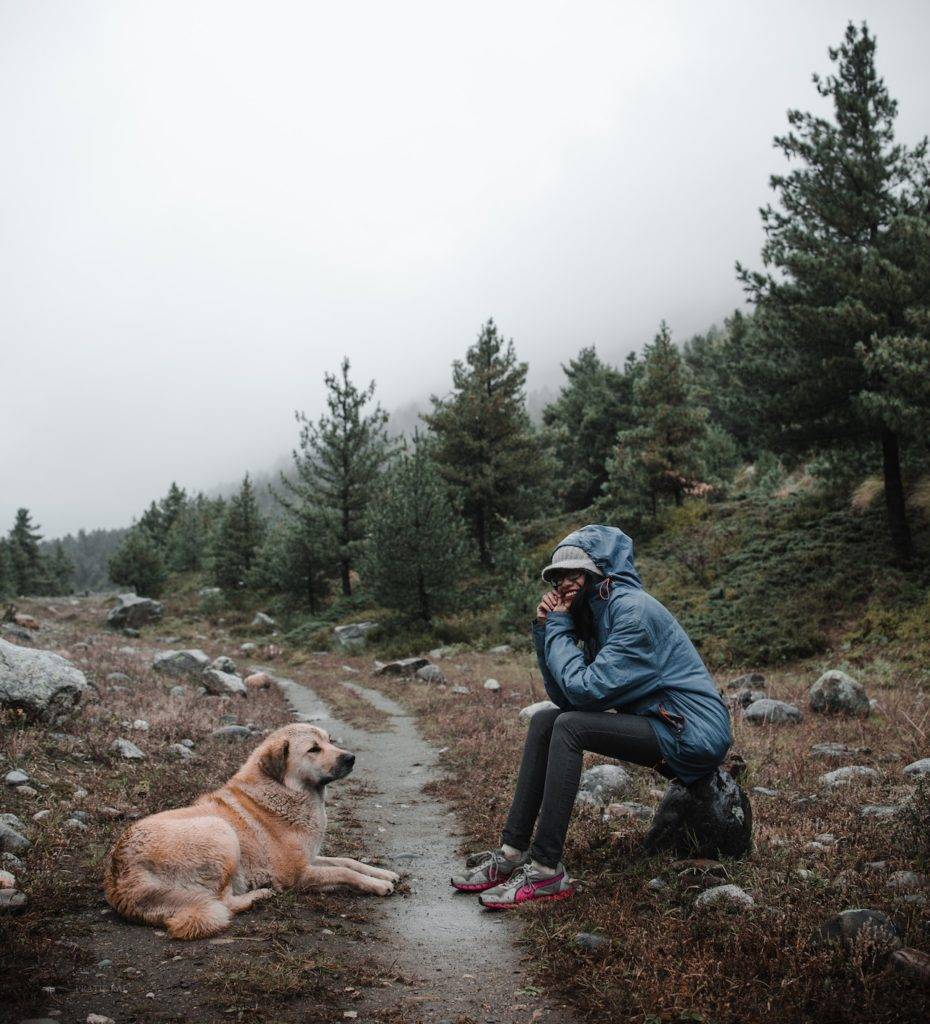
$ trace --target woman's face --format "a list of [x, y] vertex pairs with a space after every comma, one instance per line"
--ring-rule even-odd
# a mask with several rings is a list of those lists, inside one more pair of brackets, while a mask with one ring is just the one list
[[586, 576], [584, 570], [565, 570], [552, 573], [553, 585], [565, 605], [571, 607], [574, 603], [585, 586]]

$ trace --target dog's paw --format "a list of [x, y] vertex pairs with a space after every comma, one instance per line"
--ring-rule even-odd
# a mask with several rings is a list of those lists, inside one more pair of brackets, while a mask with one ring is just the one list
[[394, 884], [390, 882], [378, 880], [374, 880], [373, 890], [376, 895], [384, 897], [390, 895], [394, 892]]
[[400, 875], [397, 873], [392, 871], [386, 870], [384, 876], [386, 880], [394, 884], [398, 883], [400, 880]]
[[254, 890], [252, 894], [255, 900], [256, 901], [268, 899], [274, 897], [276, 894], [276, 890], [269, 888], [259, 888], [261, 889]]

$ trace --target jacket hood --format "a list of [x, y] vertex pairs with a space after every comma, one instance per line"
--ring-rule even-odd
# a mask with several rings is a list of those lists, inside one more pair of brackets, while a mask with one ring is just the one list
[[568, 545], [582, 548], [598, 567], [602, 574], [610, 578], [617, 584], [642, 590], [642, 582], [634, 564], [633, 541], [618, 528], [599, 525], [587, 525], [565, 537], [555, 549]]

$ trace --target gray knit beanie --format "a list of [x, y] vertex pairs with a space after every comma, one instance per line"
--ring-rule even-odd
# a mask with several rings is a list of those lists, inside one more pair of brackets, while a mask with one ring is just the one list
[[551, 563], [542, 570], [542, 579], [548, 583], [552, 583], [551, 575], [552, 571], [559, 571], [576, 569], [582, 569], [598, 577], [603, 575], [594, 562], [581, 547], [570, 545], [564, 545], [556, 548], [553, 554]]

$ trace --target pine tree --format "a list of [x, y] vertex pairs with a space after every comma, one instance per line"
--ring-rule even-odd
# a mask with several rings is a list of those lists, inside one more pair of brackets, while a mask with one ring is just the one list
[[5, 538], [0, 537], [0, 598], [5, 598], [15, 596], [15, 582], [12, 561], [9, 544]]
[[304, 523], [306, 528], [319, 532], [327, 545], [337, 556], [343, 595], [352, 594], [351, 571], [364, 540], [363, 519], [382, 468], [390, 457], [390, 447], [386, 433], [387, 415], [378, 403], [370, 412], [364, 411], [376, 392], [373, 380], [361, 391], [349, 379], [350, 361], [344, 357], [339, 376], [327, 373], [325, 378], [328, 412], [314, 424], [300, 411], [295, 415], [301, 425], [299, 449], [292, 452], [297, 479], [280, 476], [286, 494], [275, 493], [276, 500], [296, 519]]
[[72, 594], [74, 589], [75, 564], [65, 551], [62, 541], [57, 540], [52, 555], [46, 557], [48, 574], [54, 588], [51, 592], [59, 595]]
[[756, 397], [757, 411], [777, 452], [836, 453], [869, 445], [881, 453], [890, 533], [897, 556], [905, 562], [912, 551], [901, 468], [901, 427], [880, 397], [889, 389], [887, 355], [896, 363], [902, 355], [896, 346], [882, 345], [880, 339], [916, 336], [906, 314], [907, 293], [898, 245], [901, 216], [926, 220], [926, 138], [912, 152], [894, 142], [895, 103], [875, 68], [875, 40], [864, 23], [860, 29], [850, 22], [841, 45], [828, 51], [837, 72], [826, 77], [812, 76], [819, 95], [833, 101], [833, 120], [794, 110], [788, 113], [790, 131], [774, 141], [795, 168], [770, 180], [782, 207], [761, 210], [766, 239], [762, 252], [763, 263], [777, 272], [750, 272], [737, 263], [737, 272], [757, 304], [755, 344], [742, 370]]
[[396, 463], [384, 474], [377, 501], [371, 504], [367, 518], [368, 544], [364, 567], [365, 577], [376, 599], [385, 606], [402, 612], [428, 624], [435, 615], [453, 606], [457, 591], [456, 584], [467, 562], [467, 548], [462, 521], [453, 506], [446, 483], [431, 456], [429, 443], [416, 432], [411, 449], [401, 454]]
[[229, 502], [215, 535], [212, 570], [215, 584], [228, 593], [238, 592], [245, 586], [252, 565], [263, 538], [265, 527], [248, 473], [247, 473], [238, 492]]
[[218, 508], [200, 492], [195, 498], [186, 501], [174, 515], [165, 540], [165, 560], [170, 571], [179, 573], [202, 570], [205, 566], [206, 554], [209, 548], [212, 524], [222, 516], [222, 507]]
[[633, 426], [632, 397], [635, 358], [626, 365], [629, 372], [623, 373], [601, 361], [594, 347], [582, 348], [577, 356], [562, 367], [567, 379], [557, 399], [544, 410], [543, 420], [554, 448], [560, 489], [567, 511], [587, 508], [600, 496], [607, 479], [607, 464], [617, 432]]
[[633, 390], [634, 410], [639, 425], [617, 434], [614, 455], [609, 466], [608, 506], [640, 517], [645, 509], [655, 518], [660, 498], [669, 494], [679, 506], [687, 488], [700, 480], [704, 467], [700, 456], [706, 439], [706, 410], [695, 402], [690, 374], [664, 320], [653, 342], [644, 348], [641, 372], [635, 382]]
[[529, 515], [542, 498], [546, 468], [541, 440], [532, 427], [525, 406], [526, 363], [518, 363], [512, 340], [505, 342], [492, 319], [487, 321], [474, 345], [469, 348], [464, 362], [457, 360], [453, 363], [453, 394], [442, 399], [432, 395], [433, 411], [422, 416], [436, 439], [435, 459], [443, 476], [461, 500], [464, 516], [469, 520], [482, 565], [492, 565], [492, 542], [504, 519]]
[[301, 521], [287, 517], [273, 524], [255, 558], [248, 580], [250, 587], [283, 595], [295, 604], [308, 608], [311, 613], [316, 614], [328, 590], [330, 573], [334, 566], [334, 561], [319, 532], [302, 528]]
[[39, 547], [42, 538], [37, 525], [32, 523], [30, 511], [24, 507], [17, 510], [15, 522], [8, 535], [9, 552], [12, 564], [14, 591], [16, 595], [39, 594], [44, 576]]
[[166, 572], [158, 545], [141, 523], [133, 526], [129, 531], [118, 549], [108, 560], [108, 572], [110, 580], [114, 583], [132, 587], [138, 595], [155, 598], [160, 595], [166, 579]]

